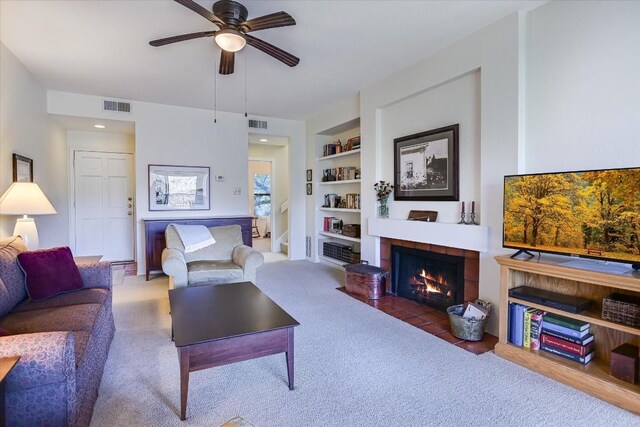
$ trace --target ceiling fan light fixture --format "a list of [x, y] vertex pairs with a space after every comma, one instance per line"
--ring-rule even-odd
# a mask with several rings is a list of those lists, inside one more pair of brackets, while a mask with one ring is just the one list
[[246, 41], [239, 31], [231, 29], [224, 29], [217, 32], [214, 39], [217, 45], [222, 49], [229, 52], [236, 52], [242, 49], [246, 45]]

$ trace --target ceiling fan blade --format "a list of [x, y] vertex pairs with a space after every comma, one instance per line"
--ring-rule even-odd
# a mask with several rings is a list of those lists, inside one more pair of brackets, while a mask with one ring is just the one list
[[282, 11], [248, 20], [238, 25], [238, 28], [245, 33], [272, 28], [294, 25], [296, 24], [295, 20], [287, 12]]
[[173, 0], [176, 2], [199, 14], [211, 22], [217, 25], [222, 29], [226, 27], [226, 24], [219, 18], [210, 11], [196, 3], [192, 0]]
[[233, 73], [234, 71], [235, 53], [222, 50], [221, 53], [220, 65], [219, 69], [219, 73], [223, 75], [228, 75]]
[[279, 60], [289, 66], [292, 67], [296, 66], [300, 60], [295, 56], [271, 44], [247, 34], [244, 35], [244, 36], [248, 44], [262, 51]]
[[198, 38], [214, 36], [218, 31], [206, 31], [204, 32], [199, 32], [180, 35], [165, 38], [154, 40], [149, 42], [150, 45], [156, 47], [163, 46], [169, 44]]

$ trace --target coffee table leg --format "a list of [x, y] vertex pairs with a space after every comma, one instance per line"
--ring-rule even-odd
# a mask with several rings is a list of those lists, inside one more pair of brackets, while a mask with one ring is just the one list
[[180, 419], [185, 421], [186, 417], [187, 399], [188, 394], [189, 374], [189, 347], [178, 347], [178, 352], [180, 367], [180, 384], [181, 410]]
[[294, 389], [294, 327], [290, 327], [288, 330], [288, 349], [286, 353], [285, 352], [286, 358], [288, 375], [289, 389], [292, 390]]

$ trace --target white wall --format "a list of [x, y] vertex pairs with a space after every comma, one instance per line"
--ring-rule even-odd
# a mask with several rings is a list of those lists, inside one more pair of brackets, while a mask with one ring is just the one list
[[640, 164], [640, 2], [563, 2], [550, 3], [529, 13], [527, 17], [527, 124], [526, 172], [537, 172], [635, 166]]
[[[480, 254], [480, 297], [497, 304], [499, 299], [499, 269], [493, 257], [504, 252], [501, 246], [502, 202], [502, 181], [504, 175], [517, 172], [523, 111], [521, 105], [522, 88], [520, 81], [522, 15], [514, 14], [458, 42], [446, 49], [389, 78], [362, 90], [360, 100], [362, 140], [362, 188], [373, 188], [373, 183], [381, 179], [391, 180], [394, 168], [389, 167], [389, 147], [393, 145], [393, 138], [417, 130], [429, 130], [436, 122], [440, 125], [464, 121], [471, 135], [465, 136], [465, 144], [477, 154], [475, 159], [465, 158], [464, 162], [476, 171], [464, 178], [476, 181], [463, 183], [461, 198], [470, 197], [477, 199], [480, 223], [490, 228], [489, 251]], [[379, 263], [379, 239], [368, 235], [367, 220], [376, 216], [375, 192], [362, 191], [363, 215], [362, 257]], [[458, 206], [451, 202], [407, 202], [393, 201], [392, 216], [402, 217], [409, 209], [432, 209], [443, 212], [442, 221], [454, 222]], [[497, 332], [497, 315], [491, 319], [488, 330]], [[455, 112], [456, 104], [445, 99], [450, 96], [456, 97], [461, 112]]]
[[[197, 217], [247, 215], [248, 209], [247, 195], [248, 119], [241, 114], [218, 112], [216, 124], [213, 120], [213, 111], [132, 101], [132, 111], [128, 114], [102, 111], [102, 97], [48, 91], [48, 112], [54, 114], [128, 121], [135, 122], [136, 219], [138, 223], [137, 254], [139, 273], [144, 272], [144, 228], [141, 220], [147, 218]], [[222, 183], [211, 179], [211, 209], [207, 211], [178, 211], [150, 212], [148, 200], [148, 164], [210, 166], [212, 175], [222, 175], [226, 178]], [[300, 122], [268, 118], [270, 131], [277, 135], [289, 136], [292, 143], [292, 153], [298, 149], [304, 154], [303, 136], [304, 124]], [[304, 257], [304, 240], [290, 247], [291, 256]], [[303, 218], [304, 207], [294, 203], [291, 209], [300, 209], [298, 216]], [[240, 195], [233, 195], [233, 188], [240, 188]], [[297, 198], [302, 201], [303, 192]], [[295, 168], [303, 169], [302, 165]], [[303, 229], [298, 225], [297, 230]]]
[[[67, 201], [67, 167], [64, 132], [55, 121], [48, 119], [46, 107], [46, 91], [10, 51], [4, 44], [0, 44], [0, 194], [4, 193], [12, 181], [12, 153], [16, 153], [33, 159], [34, 181], [39, 184], [45, 194], [57, 211], [58, 215], [39, 216], [35, 219], [38, 229], [41, 248], [68, 244]], [[4, 216], [0, 214], [0, 238], [12, 235], [16, 216]]]
[[[458, 123], [459, 127], [459, 192], [461, 201], [480, 200], [480, 71], [475, 71], [381, 109], [380, 120], [382, 129], [381, 136], [381, 179], [394, 183], [394, 154], [395, 148], [394, 139], [405, 136]], [[390, 218], [406, 219], [411, 209], [438, 211], [438, 221], [452, 223], [460, 221], [460, 202], [430, 202], [394, 201], [389, 197]]]

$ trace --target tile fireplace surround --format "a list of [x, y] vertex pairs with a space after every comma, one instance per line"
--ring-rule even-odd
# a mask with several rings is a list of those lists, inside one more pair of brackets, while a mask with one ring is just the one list
[[[398, 246], [408, 248], [412, 248], [424, 251], [451, 255], [465, 258], [464, 281], [464, 291], [465, 301], [469, 301], [478, 299], [479, 291], [479, 252], [475, 251], [449, 247], [425, 243], [420, 243], [404, 240], [385, 238], [380, 238], [380, 267], [390, 272], [389, 277], [393, 278], [393, 273], [391, 270], [391, 246]], [[390, 291], [390, 280], [387, 281], [387, 291]]]

